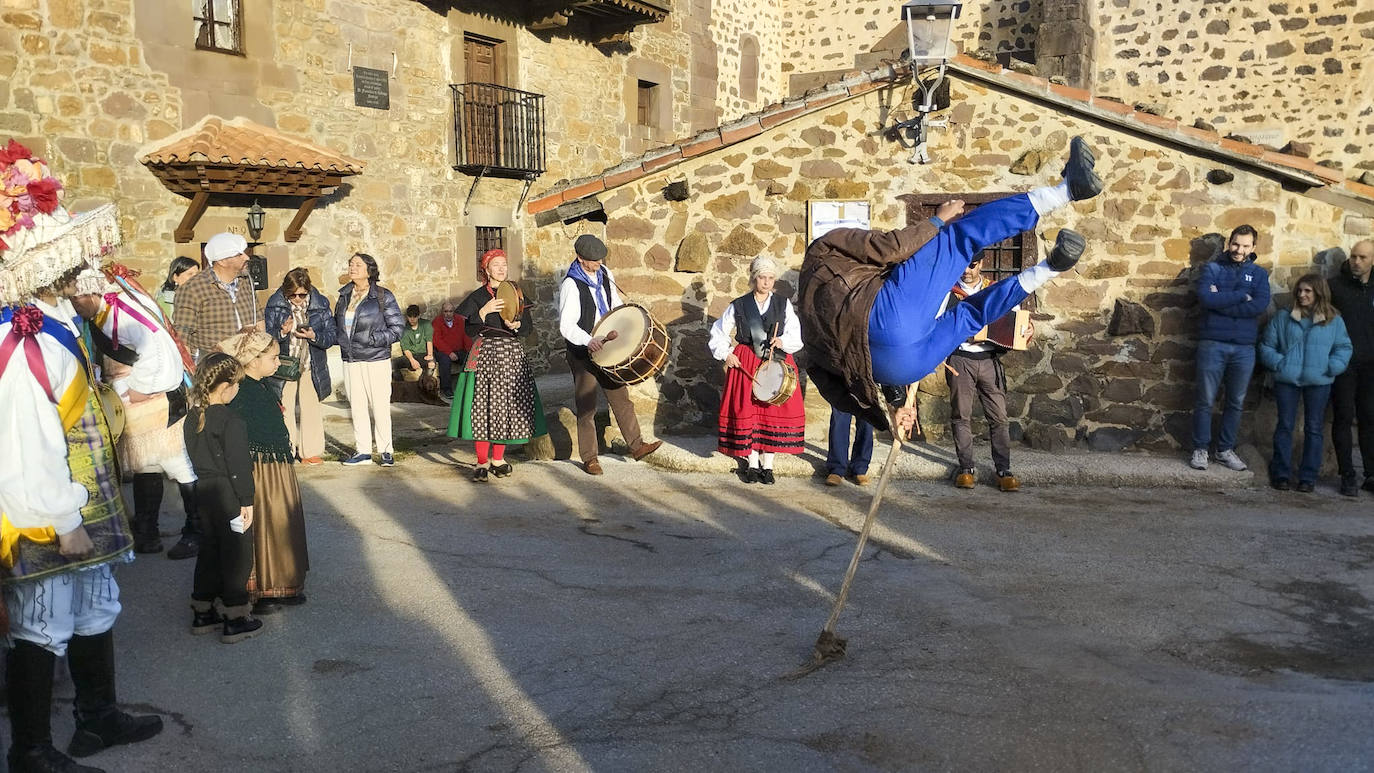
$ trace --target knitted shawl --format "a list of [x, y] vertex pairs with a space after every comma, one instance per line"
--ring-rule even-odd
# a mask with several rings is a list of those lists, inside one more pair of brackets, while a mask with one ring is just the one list
[[275, 392], [264, 382], [245, 376], [240, 383], [239, 392], [229, 405], [245, 422], [247, 429], [247, 438], [250, 450], [257, 461], [293, 463], [294, 455], [284, 419], [284, 409]]

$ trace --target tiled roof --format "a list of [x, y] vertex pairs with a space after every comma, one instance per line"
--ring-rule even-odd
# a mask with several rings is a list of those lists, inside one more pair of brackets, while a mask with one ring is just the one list
[[[1374, 203], [1374, 187], [1345, 179], [1343, 172], [1319, 165], [1311, 159], [1225, 138], [1216, 133], [1181, 125], [1178, 121], [1140, 112], [1120, 102], [1093, 95], [1086, 90], [1054, 84], [1043, 78], [1025, 75], [961, 54], [950, 62], [950, 71], [956, 75], [983, 82], [1108, 124], [1218, 158], [1236, 166], [1255, 169], [1313, 187], [1332, 188]], [[886, 65], [869, 71], [849, 73], [843, 79], [807, 92], [801, 97], [777, 103], [727, 124], [648, 152], [588, 178], [563, 182], [527, 202], [526, 211], [532, 215], [623, 185], [683, 162], [687, 159], [750, 139], [770, 129], [910, 76], [907, 67]]]
[[336, 172], [347, 175], [361, 173], [365, 164], [330, 150], [242, 118], [227, 120], [209, 115], [191, 128], [171, 137], [166, 143], [143, 156], [140, 162], [146, 165], [170, 165], [204, 163], [259, 167], [313, 169]]

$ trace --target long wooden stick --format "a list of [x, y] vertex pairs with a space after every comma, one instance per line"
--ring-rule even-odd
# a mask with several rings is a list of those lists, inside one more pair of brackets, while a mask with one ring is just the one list
[[[893, 421], [892, 429], [894, 439], [871, 504], [862, 527], [855, 550], [850, 562], [839, 593], [830, 615], [824, 627], [824, 632], [832, 634], [836, 623], [845, 603], [862, 554], [864, 550], [886, 487], [891, 477], [903, 438], [901, 430]], [[908, 387], [904, 406], [909, 408], [914, 404], [918, 385], [914, 383]]]

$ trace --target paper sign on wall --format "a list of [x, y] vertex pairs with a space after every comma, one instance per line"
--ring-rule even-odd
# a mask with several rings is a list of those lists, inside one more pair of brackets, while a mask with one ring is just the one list
[[808, 215], [807, 220], [808, 229], [807, 238], [808, 244], [831, 230], [838, 228], [870, 228], [870, 205], [868, 201], [850, 200], [810, 200], [807, 206]]

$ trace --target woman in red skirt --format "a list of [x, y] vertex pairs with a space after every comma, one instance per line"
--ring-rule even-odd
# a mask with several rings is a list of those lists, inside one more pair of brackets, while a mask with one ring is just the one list
[[[774, 484], [773, 463], [775, 453], [799, 454], [803, 452], [805, 419], [802, 395], [795, 385], [796, 366], [791, 354], [802, 348], [799, 318], [788, 300], [772, 295], [778, 268], [773, 258], [759, 256], [750, 265], [752, 292], [734, 300], [712, 326], [709, 343], [712, 355], [726, 365], [726, 373], [719, 417], [719, 452], [743, 460], [741, 475], [746, 483]], [[769, 360], [779, 363], [793, 375], [791, 395], [776, 406], [755, 396], [754, 384], [756, 372]]]

